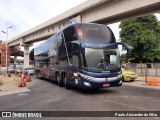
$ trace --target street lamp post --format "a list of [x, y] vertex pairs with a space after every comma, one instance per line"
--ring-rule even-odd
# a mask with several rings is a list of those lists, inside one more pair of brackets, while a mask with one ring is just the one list
[[8, 29], [14, 27], [12, 26], [8, 27], [7, 26], [7, 31], [5, 32], [6, 31], [1, 31], [6, 34], [6, 74], [7, 76], [8, 63], [8, 54], [7, 56], [8, 50], [7, 42], [8, 40]]

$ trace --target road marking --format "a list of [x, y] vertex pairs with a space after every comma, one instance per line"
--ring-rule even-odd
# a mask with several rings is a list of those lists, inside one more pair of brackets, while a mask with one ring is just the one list
[[19, 93], [15, 95], [21, 96], [25, 96], [30, 94], [28, 93]]

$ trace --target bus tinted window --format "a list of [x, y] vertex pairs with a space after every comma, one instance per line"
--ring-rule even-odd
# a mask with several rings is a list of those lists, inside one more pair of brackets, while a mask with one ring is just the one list
[[115, 38], [114, 38], [112, 33], [110, 29], [107, 27], [103, 25], [95, 24], [84, 24], [82, 25], [81, 23], [77, 29], [77, 33], [79, 37], [82, 41], [88, 42], [92, 42], [102, 44], [114, 43], [115, 42]]
[[74, 27], [72, 26], [67, 28], [62, 32], [64, 32], [65, 42], [67, 43], [72, 41], [77, 40], [76, 32]]

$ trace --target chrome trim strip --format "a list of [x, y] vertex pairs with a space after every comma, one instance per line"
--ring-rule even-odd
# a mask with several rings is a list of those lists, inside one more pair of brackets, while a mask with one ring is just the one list
[[78, 73], [80, 76], [88, 80], [96, 82], [100, 82], [113, 81], [117, 80], [121, 78], [122, 78], [122, 74], [121, 74], [116, 77], [102, 78], [95, 78], [87, 75], [81, 74], [83, 73]]

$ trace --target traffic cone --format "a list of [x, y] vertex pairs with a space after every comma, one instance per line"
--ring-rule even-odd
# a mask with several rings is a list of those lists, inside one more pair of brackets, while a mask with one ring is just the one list
[[26, 85], [25, 81], [24, 80], [24, 73], [22, 73], [22, 79], [21, 77], [22, 81], [22, 87], [25, 87]]
[[31, 82], [31, 78], [29, 73], [28, 71], [28, 75], [26, 81], [27, 82]]
[[147, 81], [147, 85], [152, 86], [159, 86], [158, 79], [154, 78], [151, 78]]
[[26, 85], [26, 84], [24, 80], [24, 73], [22, 73], [21, 80], [21, 81], [18, 85], [18, 87], [25, 87]]
[[18, 85], [18, 87], [22, 87], [22, 83], [21, 81]]

